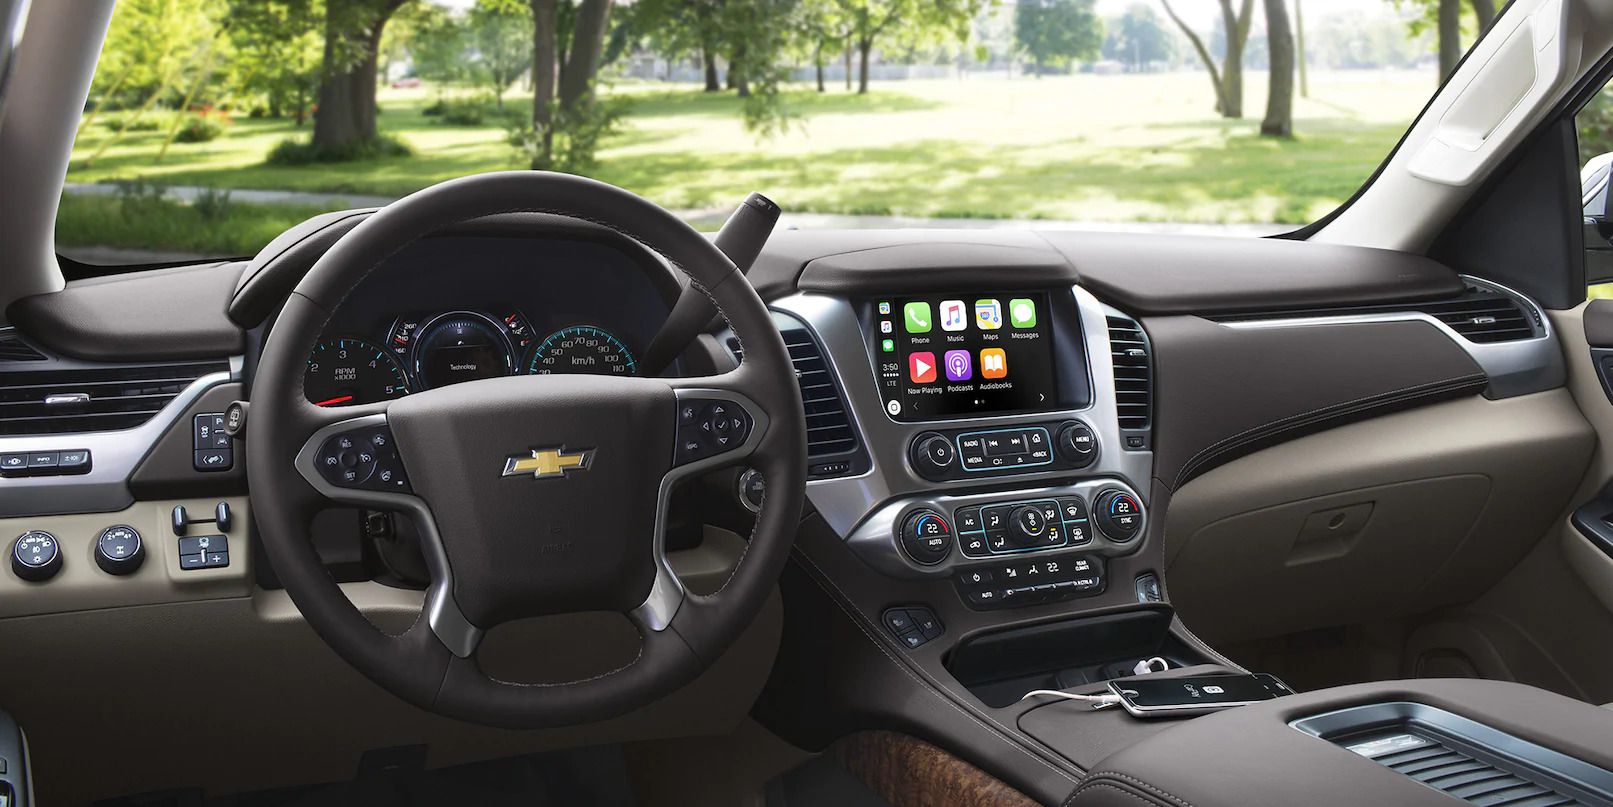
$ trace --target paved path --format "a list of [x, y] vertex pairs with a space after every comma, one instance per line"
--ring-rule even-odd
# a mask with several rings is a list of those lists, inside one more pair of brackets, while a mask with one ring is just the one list
[[[1290, 231], [1294, 226], [1268, 223], [1236, 224], [1199, 224], [1156, 222], [1115, 222], [1031, 219], [929, 218], [880, 215], [849, 215], [787, 212], [780, 217], [779, 228], [814, 229], [897, 229], [901, 228], [1083, 230], [1119, 232], [1200, 234], [1259, 237]], [[277, 190], [234, 189], [229, 192], [233, 201], [255, 204], [285, 204], [339, 209], [384, 206], [396, 198], [385, 196]], [[87, 263], [120, 263], [176, 261], [205, 257], [178, 253], [92, 247], [63, 249], [63, 253]], [[731, 211], [729, 207], [672, 211], [701, 231], [716, 231]], [[63, 187], [66, 193], [89, 195], [114, 195], [120, 186], [109, 183], [96, 184], [68, 183]], [[167, 197], [192, 204], [206, 189], [198, 186], [165, 186]]]

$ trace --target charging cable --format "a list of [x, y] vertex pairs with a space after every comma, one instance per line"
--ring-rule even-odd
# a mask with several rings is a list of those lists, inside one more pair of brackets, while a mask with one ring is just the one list
[[1100, 709], [1120, 704], [1120, 697], [1112, 693], [1097, 695], [1086, 695], [1053, 690], [1038, 690], [1027, 692], [1020, 700], [1026, 700], [1036, 696], [1044, 696], [1074, 701], [1090, 703], [1093, 709]]
[[1132, 670], [1133, 675], [1143, 675], [1155, 672], [1164, 672], [1169, 670], [1170, 666], [1168, 661], [1161, 657], [1153, 657], [1148, 659], [1138, 662]]

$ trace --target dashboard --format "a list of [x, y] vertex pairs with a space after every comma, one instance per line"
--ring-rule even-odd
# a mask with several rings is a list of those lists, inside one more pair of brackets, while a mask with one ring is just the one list
[[562, 237], [445, 236], [422, 239], [391, 258], [356, 287], [334, 313], [310, 353], [305, 374], [305, 394], [310, 403], [330, 407], [356, 405], [398, 398], [419, 391], [497, 376], [557, 374], [639, 375], [639, 358], [666, 317], [677, 288], [666, 269], [639, 247], [604, 236], [577, 235]]

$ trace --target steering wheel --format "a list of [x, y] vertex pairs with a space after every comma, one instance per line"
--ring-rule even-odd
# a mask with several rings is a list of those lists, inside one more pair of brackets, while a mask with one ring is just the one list
[[[797, 525], [805, 489], [805, 421], [790, 356], [762, 301], [735, 266], [703, 236], [658, 206], [619, 188], [571, 175], [512, 170], [469, 176], [424, 189], [374, 213], [331, 247], [291, 293], [264, 347], [253, 390], [247, 466], [257, 524], [269, 559], [291, 598], [318, 635], [358, 670], [403, 699], [430, 711], [477, 723], [512, 728], [540, 728], [603, 720], [648, 704], [695, 679], [748, 627], [779, 578]], [[388, 402], [333, 409], [312, 406], [302, 390], [307, 357], [334, 310], [383, 260], [422, 235], [454, 223], [509, 212], [545, 212], [606, 225], [657, 251], [708, 294], [743, 344], [743, 364], [725, 375], [672, 379], [561, 375], [504, 377], [422, 391]], [[431, 576], [421, 618], [399, 636], [381, 633], [344, 595], [320, 562], [308, 538], [312, 516], [335, 503], [399, 512], [414, 521]], [[739, 565], [718, 592], [702, 596], [685, 590], [668, 563], [663, 543], [670, 492], [680, 478], [743, 462], [760, 471], [768, 482], [765, 501]], [[637, 660], [597, 677], [557, 684], [527, 685], [498, 681], [482, 671], [475, 655], [485, 632], [514, 619], [586, 611], [613, 611], [628, 615], [643, 642]]]

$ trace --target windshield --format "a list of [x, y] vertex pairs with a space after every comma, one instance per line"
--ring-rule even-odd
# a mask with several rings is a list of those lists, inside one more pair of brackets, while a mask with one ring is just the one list
[[[378, 205], [447, 178], [489, 170], [537, 168], [584, 174], [638, 193], [711, 230], [747, 192], [762, 191], [785, 209], [783, 225], [803, 227], [1008, 226], [1177, 229], [1265, 236], [1315, 220], [1347, 200], [1385, 157], [1461, 53], [1494, 18], [1491, 2], [1436, 0], [633, 0], [121, 0], [116, 11], [77, 137], [56, 231], [61, 252], [88, 263], [140, 263], [252, 254], [285, 229], [321, 211]], [[1440, 24], [1439, 9], [1450, 6], [1455, 24]]]

